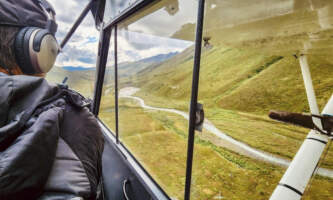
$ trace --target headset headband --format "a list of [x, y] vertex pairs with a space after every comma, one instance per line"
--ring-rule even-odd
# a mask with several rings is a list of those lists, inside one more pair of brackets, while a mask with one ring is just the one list
[[45, 13], [48, 19], [47, 23], [45, 28], [54, 35], [55, 35], [58, 26], [56, 22], [55, 21], [55, 17], [56, 13], [54, 9], [50, 3], [48, 1], [44, 0], [38, 0], [38, 2], [41, 7]]
[[53, 13], [54, 16], [56, 13], [54, 9], [50, 3], [48, 1], [44, 0], [39, 0], [39, 3], [47, 12], [52, 13]]

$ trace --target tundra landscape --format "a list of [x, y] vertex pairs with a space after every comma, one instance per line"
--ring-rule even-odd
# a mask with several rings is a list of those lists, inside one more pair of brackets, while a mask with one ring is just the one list
[[[206, 124], [201, 132], [196, 132], [195, 141], [192, 186], [192, 199], [214, 199], [221, 198], [229, 200], [248, 199], [264, 200], [269, 198], [286, 169], [310, 130], [271, 120], [267, 115], [270, 110], [310, 113], [304, 86], [298, 56], [302, 54], [307, 55], [318, 103], [321, 111], [332, 94], [333, 82], [333, 2], [324, 0], [320, 1], [279, 0], [227, 1], [207, 0], [202, 51], [198, 100], [204, 107]], [[173, 199], [183, 199], [185, 179], [188, 127], [188, 113], [191, 91], [196, 23], [186, 21], [177, 29], [165, 34], [153, 30], [137, 31], [144, 24], [149, 25], [154, 16], [160, 13], [170, 16], [170, 22], [184, 11], [190, 0], [179, 0], [172, 4], [157, 3], [145, 10], [144, 14], [131, 18], [119, 25], [119, 37], [127, 38], [126, 43], [119, 42], [119, 55], [127, 53], [120, 48], [128, 43], [134, 46], [136, 41], [127, 39], [138, 34], [146, 40], [137, 42], [164, 40], [174, 43], [180, 41], [188, 42], [182, 48], [162, 53], [151, 53], [148, 57], [131, 60], [121, 60], [118, 65], [119, 91], [119, 131], [120, 139], [129, 149], [152, 176]], [[320, 162], [320, 168], [302, 198], [314, 200], [333, 199], [333, 147], [331, 146]], [[70, 87], [91, 98], [94, 91], [95, 69], [71, 70], [58, 67], [46, 77], [53, 82], [61, 82], [64, 77], [68, 77]], [[114, 64], [109, 62], [106, 69], [99, 117], [113, 132], [115, 129], [115, 115]], [[112, 41], [109, 52], [114, 52]], [[148, 51], [143, 47], [137, 51]]]

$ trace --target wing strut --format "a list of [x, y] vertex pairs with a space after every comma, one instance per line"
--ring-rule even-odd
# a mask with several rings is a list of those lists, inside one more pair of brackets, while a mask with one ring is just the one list
[[[311, 130], [297, 153], [293, 159], [284, 175], [269, 200], [300, 200], [306, 188], [306, 187], [317, 168], [318, 163], [329, 139], [328, 135], [322, 134], [319, 131]], [[308, 101], [310, 109], [312, 115], [320, 115], [312, 82], [311, 76], [307, 59], [307, 55], [302, 55], [297, 59], [299, 59], [301, 68]], [[333, 96], [332, 95], [321, 114], [333, 115]], [[312, 120], [315, 125], [322, 131], [323, 127], [320, 118], [316, 117], [313, 117]]]

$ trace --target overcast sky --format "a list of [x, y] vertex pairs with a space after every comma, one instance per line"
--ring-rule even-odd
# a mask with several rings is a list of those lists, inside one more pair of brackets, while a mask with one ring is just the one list
[[[63, 50], [63, 51], [58, 57], [56, 63], [57, 66], [74, 66], [91, 67], [95, 67], [97, 49], [98, 41], [99, 34], [95, 27], [94, 21], [90, 12], [81, 25], [67, 44]], [[54, 7], [56, 11], [56, 17], [58, 25], [58, 30], [56, 36], [59, 43], [63, 40], [64, 37], [71, 27], [76, 19], [87, 4], [89, 0], [48, 0]]]
[[[172, 14], [163, 8], [129, 26], [125, 29], [119, 30], [118, 41], [118, 50], [119, 62], [129, 62], [153, 56], [155, 55], [181, 51], [193, 44], [193, 41], [189, 41], [170, 38], [170, 36], [185, 24], [195, 22], [196, 10], [196, 1], [190, 0], [182, 0], [179, 6], [177, 0], [173, 1], [177, 3], [171, 6], [178, 7], [179, 11]], [[58, 57], [56, 63], [57, 66], [66, 66], [95, 67], [99, 36], [99, 32], [96, 30], [93, 18], [90, 12]], [[54, 7], [57, 13], [56, 17], [58, 25], [58, 30], [56, 37], [60, 43], [73, 24], [76, 19], [87, 4], [89, 0], [48, 0]], [[112, 56], [109, 56], [109, 63], [112, 63]], [[179, 12], [185, 9], [187, 6], [187, 12]], [[110, 48], [110, 53], [113, 53], [113, 48]], [[164, 24], [169, 24], [167, 28]], [[169, 23], [171, 21], [174, 23]]]

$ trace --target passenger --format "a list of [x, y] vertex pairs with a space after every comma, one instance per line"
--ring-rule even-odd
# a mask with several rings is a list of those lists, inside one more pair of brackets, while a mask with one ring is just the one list
[[40, 66], [35, 66], [36, 58], [30, 58], [29, 47], [24, 46], [20, 49], [17, 45], [30, 39], [22, 36], [29, 31], [24, 27], [38, 27], [43, 29], [47, 26], [48, 22], [42, 7], [37, 0], [9, 0], [0, 2], [0, 196], [0, 200], [65, 199], [98, 199], [98, 189], [100, 185], [101, 169], [101, 159], [104, 146], [104, 141], [102, 133], [97, 121], [94, 116], [89, 110], [90, 102], [77, 93], [62, 86], [49, 85], [43, 77], [49, 69], [49, 64], [55, 63], [51, 56], [43, 57]]

